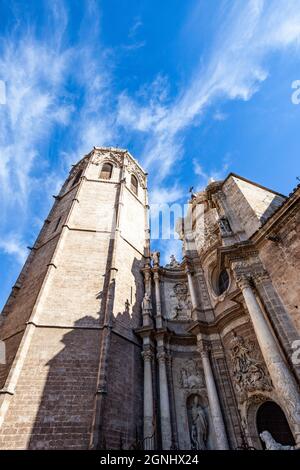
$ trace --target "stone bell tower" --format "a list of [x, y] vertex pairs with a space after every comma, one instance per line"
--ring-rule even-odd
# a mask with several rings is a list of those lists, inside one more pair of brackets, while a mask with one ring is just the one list
[[140, 343], [133, 330], [141, 324], [140, 308], [144, 291], [140, 270], [149, 254], [147, 176], [135, 159], [125, 150], [110, 148], [95, 148], [73, 167], [58, 196], [54, 196], [55, 202], [34, 245], [6, 304], [1, 318], [0, 337], [5, 342], [7, 355], [6, 365], [0, 365], [0, 449], [57, 449], [120, 448], [121, 441], [126, 449], [142, 431], [143, 398], [142, 391], [143, 372]]

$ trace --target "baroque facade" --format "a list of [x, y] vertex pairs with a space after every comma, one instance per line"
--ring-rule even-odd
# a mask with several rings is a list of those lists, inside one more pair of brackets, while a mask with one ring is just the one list
[[300, 446], [300, 329], [299, 302], [300, 242], [299, 187], [286, 197], [232, 173], [225, 180], [210, 183], [204, 191], [191, 195], [186, 217], [178, 221], [177, 228], [183, 247], [183, 259], [179, 263], [173, 255], [166, 266], [161, 265], [159, 252], [151, 252], [147, 192], [147, 175], [127, 150], [96, 147], [73, 167], [61, 190], [14, 286], [0, 318], [0, 339], [5, 342], [6, 364], [0, 364], [0, 449], [7, 449], [176, 449], [187, 450], [254, 448], [292, 448]]

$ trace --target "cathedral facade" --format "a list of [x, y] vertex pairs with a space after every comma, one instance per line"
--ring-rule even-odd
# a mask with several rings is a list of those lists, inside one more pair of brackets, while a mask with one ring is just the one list
[[205, 190], [191, 195], [186, 216], [176, 222], [183, 249], [183, 261], [177, 261], [173, 255], [166, 266], [162, 266], [160, 252], [151, 251], [146, 173], [127, 150], [95, 147], [90, 153], [73, 166], [52, 208], [16, 282], [0, 317], [0, 340], [5, 344], [6, 358], [0, 366], [0, 449], [162, 449], [197, 450], [300, 447], [300, 292], [299, 283], [300, 261], [300, 186], [287, 197], [232, 173], [222, 181], [210, 183]]

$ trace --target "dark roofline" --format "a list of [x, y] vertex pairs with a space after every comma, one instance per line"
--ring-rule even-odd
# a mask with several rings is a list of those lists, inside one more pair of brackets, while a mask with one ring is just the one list
[[227, 176], [222, 183], [222, 187], [228, 179], [232, 176], [258, 187], [262, 189], [277, 195], [283, 197], [283, 198], [287, 198], [287, 196], [271, 189], [258, 183], [252, 181], [248, 179], [233, 172], [230, 172]]

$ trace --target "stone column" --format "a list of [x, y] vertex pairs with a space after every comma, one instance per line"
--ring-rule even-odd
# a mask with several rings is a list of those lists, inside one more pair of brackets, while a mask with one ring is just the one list
[[205, 379], [212, 422], [214, 427], [215, 436], [216, 438], [217, 450], [228, 450], [229, 448], [227, 437], [220, 404], [216, 386], [211, 366], [208, 348], [202, 345], [201, 335], [197, 335], [197, 340], [199, 345], [200, 353], [202, 360], [203, 368]]
[[153, 422], [153, 415], [154, 411], [153, 402], [153, 397], [152, 374], [152, 364], [153, 354], [150, 349], [145, 349], [142, 353], [143, 358], [144, 362], [144, 432], [144, 450], [153, 450], [154, 439], [153, 438], [154, 431]]
[[158, 351], [157, 355], [159, 370], [159, 383], [160, 405], [161, 432], [162, 440], [162, 450], [170, 450], [172, 443], [171, 418], [170, 415], [170, 410], [169, 395], [167, 375], [166, 364], [166, 353], [164, 349], [163, 338], [158, 336]]
[[187, 268], [186, 271], [188, 281], [188, 285], [191, 298], [192, 305], [193, 309], [196, 309], [198, 305], [197, 300], [196, 294], [194, 286], [192, 274], [189, 268]]
[[156, 270], [154, 273], [155, 292], [156, 306], [156, 327], [157, 329], [161, 329], [162, 327], [162, 317], [161, 306], [160, 287], [159, 272]]
[[296, 382], [281, 353], [279, 346], [275, 339], [270, 326], [266, 319], [250, 283], [250, 279], [245, 275], [240, 276], [236, 275], [237, 283], [241, 290], [248, 310], [259, 345], [279, 400], [282, 404], [283, 408], [287, 414], [289, 420], [292, 425], [297, 445], [300, 446], [300, 394]]

